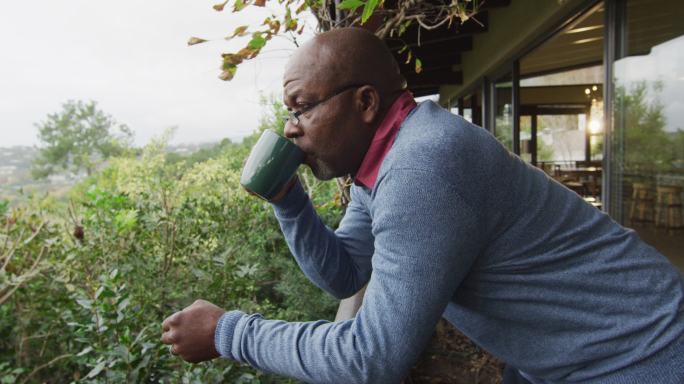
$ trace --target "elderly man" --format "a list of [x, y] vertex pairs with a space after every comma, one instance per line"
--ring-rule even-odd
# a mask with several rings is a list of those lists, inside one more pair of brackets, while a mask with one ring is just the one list
[[292, 112], [284, 133], [306, 152], [306, 163], [320, 180], [348, 174], [353, 174], [352, 200], [337, 231], [325, 228], [296, 178], [272, 203], [289, 247], [304, 273], [318, 286], [339, 298], [348, 297], [368, 283], [363, 305], [354, 319], [337, 322], [320, 321], [300, 323], [269, 320], [235, 310], [227, 311], [201, 300], [165, 320], [162, 341], [172, 345], [171, 352], [192, 363], [220, 356], [246, 363], [259, 369], [316, 383], [399, 383], [419, 357], [440, 317], [445, 317], [472, 340], [508, 364], [506, 381], [541, 383], [684, 383], [684, 278], [662, 255], [573, 193], [507, 151], [489, 133], [427, 101], [416, 106], [390, 53], [381, 41], [362, 29], [341, 29], [319, 35], [300, 49], [288, 65], [284, 79], [284, 102]]

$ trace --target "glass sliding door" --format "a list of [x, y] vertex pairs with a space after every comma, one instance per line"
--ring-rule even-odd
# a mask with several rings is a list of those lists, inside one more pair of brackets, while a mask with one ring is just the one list
[[613, 113], [612, 164], [612, 178], [619, 181], [615, 191], [621, 199], [614, 199], [623, 202], [616, 208], [623, 224], [635, 228], [642, 238], [667, 255], [677, 263], [684, 267], [684, 223], [682, 219], [682, 202], [684, 195], [684, 2], [665, 0], [628, 0], [626, 4], [624, 26], [625, 56], [614, 62]]
[[536, 137], [536, 130], [533, 130], [533, 119], [536, 119], [536, 116], [520, 116], [520, 158], [529, 163], [536, 165], [536, 160], [535, 151], [533, 151], [533, 146], [537, 144], [534, 142], [533, 137]]
[[512, 152], [513, 150], [513, 130], [512, 87], [511, 76], [509, 75], [496, 81], [494, 88], [495, 117], [494, 122], [494, 133], [498, 140], [507, 148]]
[[604, 69], [603, 65], [604, 3], [598, 2], [579, 15], [573, 16], [562, 29], [539, 45], [520, 57], [519, 105], [520, 123], [519, 145], [521, 158], [541, 168], [556, 180], [577, 193], [598, 208], [602, 208], [603, 142], [603, 87]]

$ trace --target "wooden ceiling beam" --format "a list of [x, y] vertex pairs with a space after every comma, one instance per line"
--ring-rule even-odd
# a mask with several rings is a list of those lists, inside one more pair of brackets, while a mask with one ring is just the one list
[[[480, 4], [479, 12], [489, 9], [503, 7], [510, 5], [511, 0], [487, 0], [479, 2]], [[385, 9], [397, 9], [398, 0], [386, 0], [382, 3]], [[421, 0], [434, 5], [448, 5], [448, 2], [444, 0]], [[475, 2], [466, 2], [466, 10], [472, 10]]]
[[423, 51], [440, 52], [447, 52], [456, 53], [473, 50], [473, 39], [471, 35], [460, 35], [459, 34], [446, 36], [440, 40], [421, 40], [420, 44], [415, 41], [409, 41], [405, 42], [400, 40], [392, 39], [387, 39], [386, 43], [392, 51], [397, 51], [402, 49], [407, 44], [411, 50], [417, 52]]
[[439, 87], [437, 86], [426, 86], [424, 87], [412, 87], [414, 88], [409, 87], [409, 90], [413, 93], [414, 97], [418, 97], [431, 95], [438, 94], [439, 92]]
[[456, 72], [453, 66], [448, 65], [446, 66], [429, 66], [427, 67], [423, 66], [421, 73], [417, 74], [415, 71], [415, 67], [411, 66], [404, 66], [400, 67], [400, 71], [405, 77], [407, 76], [411, 77], [433, 72], [445, 73], [452, 72]]
[[[411, 26], [402, 36], [384, 40], [400, 64], [400, 69], [406, 78], [410, 90], [417, 96], [437, 94], [441, 85], [460, 85], [463, 81], [463, 73], [459, 70], [454, 71], [454, 67], [461, 65], [461, 53], [473, 49], [473, 34], [487, 32], [489, 23], [489, 9], [510, 6], [511, 0], [486, 0], [482, 4], [477, 14], [472, 18], [464, 23], [455, 23], [450, 27], [446, 26], [432, 30], [427, 30], [416, 25]], [[422, 65], [422, 70], [420, 74], [415, 73], [415, 59], [406, 64], [407, 52], [397, 53], [407, 45], [411, 49], [412, 58], [420, 58]], [[398, 0], [386, 0], [383, 5], [387, 9], [396, 9]], [[435, 4], [445, 4], [445, 0], [423, 0]], [[472, 2], [466, 5], [472, 7]]]
[[452, 46], [460, 51], [472, 49], [472, 36], [467, 34], [449, 33], [450, 34], [433, 35], [432, 39], [427, 39], [423, 36], [420, 40], [416, 39], [392, 38], [386, 38], [385, 42], [390, 49], [394, 50], [398, 50], [406, 46], [413, 48], [429, 47], [432, 51], [434, 45], [442, 45], [451, 43]]
[[[509, 6], [511, 2], [511, 0], [488, 0], [480, 2], [480, 11], [484, 10]], [[468, 9], [472, 9], [472, 2], [470, 2], [466, 4]]]
[[[421, 60], [422, 66], [424, 71], [429, 71], [435, 69], [450, 69], [461, 64], [460, 56], [445, 56], [441, 57], [433, 56], [427, 56], [417, 55], [416, 57]], [[407, 64], [405, 55], [401, 57], [396, 57], [397, 61], [398, 61], [401, 72], [404, 73], [415, 71], [415, 63], [413, 60]]]
[[421, 43], [451, 39], [457, 35], [461, 36], [470, 34], [486, 32], [488, 23], [488, 12], [478, 13], [475, 17], [476, 21], [471, 19], [462, 25], [459, 20], [455, 20], [454, 24], [450, 27], [445, 26], [431, 30], [424, 29], [417, 24], [414, 24], [410, 27], [400, 36], [397, 39], [413, 43], [420, 41]]
[[428, 85], [461, 85], [463, 80], [463, 75], [461, 71], [454, 71], [441, 69], [443, 70], [437, 70], [426, 72], [422, 72], [418, 74], [414, 73], [410, 74], [406, 72], [404, 75], [410, 87], [413, 85], [417, 86]]
[[[412, 56], [420, 58], [424, 63], [431, 62], [442, 64], [447, 63], [454, 65], [460, 65], [462, 57], [460, 53], [448, 50], [444, 51], [419, 48], [415, 49], [412, 49]], [[407, 52], [398, 53], [396, 50], [393, 53], [395, 57], [402, 65], [406, 60]]]
[[470, 34], [487, 32], [489, 23], [489, 13], [486, 11], [481, 11], [468, 20], [464, 23], [460, 24], [458, 31], [462, 34]]

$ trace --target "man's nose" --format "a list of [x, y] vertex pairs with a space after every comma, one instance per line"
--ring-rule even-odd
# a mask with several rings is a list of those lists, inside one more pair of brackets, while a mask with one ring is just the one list
[[285, 124], [284, 130], [284, 134], [286, 138], [293, 139], [299, 137], [302, 135], [302, 131], [299, 127], [288, 120]]

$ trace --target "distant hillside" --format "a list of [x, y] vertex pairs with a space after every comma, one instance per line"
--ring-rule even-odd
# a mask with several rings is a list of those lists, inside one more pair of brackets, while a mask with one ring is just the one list
[[[72, 185], [80, 179], [83, 175], [74, 175], [66, 173], [51, 176], [47, 179], [38, 181], [33, 179], [30, 171], [32, 162], [39, 152], [37, 148], [28, 146], [15, 146], [11, 147], [0, 147], [0, 199], [12, 199], [18, 195], [20, 191], [43, 192], [61, 190]], [[185, 157], [204, 150], [205, 151], [218, 146], [220, 144], [216, 142], [212, 143], [186, 144], [171, 145], [167, 147], [168, 152], [176, 154], [181, 157]]]
[[17, 186], [31, 179], [30, 172], [31, 161], [37, 156], [38, 152], [36, 148], [25, 146], [15, 146], [7, 148], [0, 148], [0, 185], [3, 189], [10, 186]]

